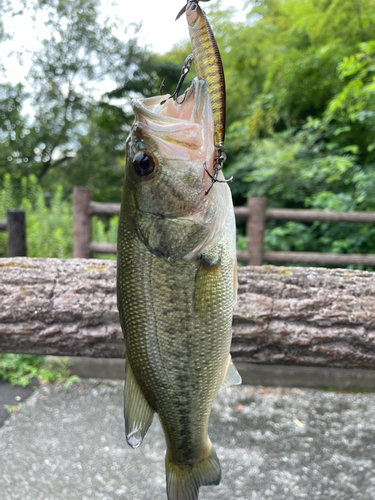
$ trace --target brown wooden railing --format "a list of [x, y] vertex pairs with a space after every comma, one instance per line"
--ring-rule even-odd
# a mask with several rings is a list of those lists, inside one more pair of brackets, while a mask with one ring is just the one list
[[0, 220], [0, 231], [4, 231], [8, 233], [8, 244], [7, 255], [8, 257], [25, 256], [27, 255], [26, 244], [25, 214], [23, 210], [14, 209], [7, 212], [7, 221]]
[[[264, 252], [264, 239], [266, 220], [302, 221], [309, 222], [316, 221], [358, 223], [375, 223], [375, 212], [339, 212], [302, 209], [267, 209], [267, 197], [249, 197], [246, 207], [234, 207], [235, 216], [237, 220], [246, 220], [247, 252], [237, 252], [238, 261], [250, 265], [261, 265], [265, 262], [276, 264], [293, 263], [305, 263], [321, 265], [331, 265], [337, 267], [352, 265], [375, 266], [375, 255], [355, 254], [341, 254], [310, 252]], [[91, 216], [96, 215], [118, 215], [120, 210], [120, 204], [112, 203], [103, 203], [93, 202], [91, 190], [87, 188], [74, 188], [74, 224], [73, 228], [74, 234], [74, 258], [90, 258], [93, 253], [116, 253], [116, 244], [96, 242], [91, 241]]]

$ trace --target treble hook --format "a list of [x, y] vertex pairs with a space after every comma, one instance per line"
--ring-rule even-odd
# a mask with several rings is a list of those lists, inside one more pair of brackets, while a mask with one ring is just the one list
[[212, 182], [209, 188], [205, 193], [205, 196], [207, 196], [215, 183], [217, 182], [220, 183], [228, 183], [233, 181], [233, 176], [226, 180], [218, 180], [217, 177], [220, 170], [221, 169], [214, 168], [214, 175], [211, 175], [206, 166], [206, 164], [205, 162], [203, 166], [208, 175], [212, 180]]
[[194, 59], [193, 54], [189, 54], [185, 60], [184, 65], [182, 69], [180, 78], [178, 83], [176, 89], [173, 94], [171, 94], [169, 98], [172, 98], [176, 96], [176, 102], [181, 105], [184, 101], [186, 97], [186, 90], [182, 101], [178, 101], [179, 93], [185, 78], [189, 71], [191, 67], [193, 60]]
[[227, 183], [232, 182], [233, 176], [226, 180], [218, 180], [218, 176], [219, 172], [223, 167], [223, 165], [226, 159], [226, 155], [224, 149], [224, 144], [225, 143], [221, 142], [214, 146], [217, 153], [217, 155], [214, 160], [213, 169], [213, 175], [209, 172], [206, 166], [205, 162], [203, 166], [209, 177], [211, 178], [212, 182], [209, 188], [205, 193], [206, 197], [208, 195], [213, 186], [216, 182], [221, 183]]

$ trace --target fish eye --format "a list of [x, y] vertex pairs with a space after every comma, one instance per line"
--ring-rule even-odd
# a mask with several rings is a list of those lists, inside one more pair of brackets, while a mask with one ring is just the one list
[[144, 151], [138, 151], [135, 155], [133, 159], [133, 165], [136, 172], [140, 177], [145, 177], [151, 174], [155, 169], [157, 163], [154, 157], [150, 152]]

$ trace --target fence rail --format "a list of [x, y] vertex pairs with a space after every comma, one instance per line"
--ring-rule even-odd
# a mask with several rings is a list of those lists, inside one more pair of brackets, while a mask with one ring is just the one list
[[[262, 265], [264, 261], [272, 264], [301, 263], [323, 265], [331, 265], [337, 267], [352, 265], [375, 266], [375, 255], [355, 254], [341, 254], [310, 252], [284, 252], [280, 251], [264, 252], [264, 237], [267, 220], [300, 221], [308, 222], [321, 221], [335, 223], [339, 222], [350, 223], [375, 223], [375, 212], [367, 212], [361, 211], [345, 212], [323, 211], [303, 209], [267, 209], [267, 197], [249, 197], [245, 207], [234, 207], [236, 220], [246, 220], [247, 252], [237, 252], [237, 258], [239, 262], [250, 265]], [[92, 201], [90, 189], [75, 187], [74, 192], [74, 258], [90, 258], [93, 253], [116, 254], [117, 244], [96, 242], [91, 241], [92, 226], [90, 218], [94, 215], [118, 215], [120, 211], [120, 204], [114, 203], [101, 203]]]
[[7, 220], [0, 220], [0, 231], [4, 231], [8, 233], [8, 242], [7, 255], [8, 257], [25, 256], [27, 255], [26, 242], [25, 216], [25, 212], [22, 210], [15, 209], [7, 211]]

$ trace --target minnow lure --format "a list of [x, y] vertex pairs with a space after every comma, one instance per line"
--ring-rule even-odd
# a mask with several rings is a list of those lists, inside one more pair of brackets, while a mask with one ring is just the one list
[[197, 76], [207, 82], [209, 91], [214, 120], [214, 145], [224, 147], [225, 132], [226, 104], [225, 79], [222, 62], [219, 50], [211, 27], [205, 13], [200, 7], [197, 0], [190, 0], [178, 14], [177, 19], [185, 12], [187, 18], [192, 49]]
[[[188, 0], [187, 4], [181, 10], [177, 16], [176, 21], [185, 11], [188, 24], [191, 43], [197, 76], [207, 82], [209, 91], [214, 121], [214, 134], [215, 154], [213, 168], [213, 176], [205, 169], [212, 180], [211, 186], [206, 193], [206, 196], [215, 182], [230, 182], [232, 179], [218, 181], [218, 173], [222, 169], [226, 156], [224, 151], [226, 104], [225, 80], [222, 62], [218, 46], [211, 27], [205, 13], [198, 4], [199, 0]], [[190, 55], [185, 62], [182, 75], [174, 95], [177, 93], [182, 84], [183, 79], [189, 70], [191, 64]]]

